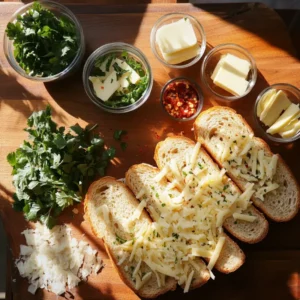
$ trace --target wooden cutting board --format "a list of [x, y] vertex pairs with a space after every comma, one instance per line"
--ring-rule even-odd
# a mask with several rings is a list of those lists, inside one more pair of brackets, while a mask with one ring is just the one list
[[[219, 44], [229, 42], [240, 44], [248, 49], [254, 56], [259, 72], [258, 80], [254, 89], [248, 96], [231, 105], [253, 125], [253, 104], [259, 92], [270, 84], [286, 82], [300, 87], [300, 63], [296, 57], [285, 26], [276, 13], [266, 7], [258, 6], [236, 12], [216, 9], [202, 9], [189, 4], [164, 4], [109, 6], [73, 4], [69, 6], [79, 19], [83, 27], [87, 45], [87, 55], [100, 46], [110, 42], [121, 41], [133, 44], [141, 49], [149, 59], [154, 75], [154, 86], [150, 99], [139, 110], [123, 115], [114, 115], [103, 112], [92, 103], [85, 94], [81, 81], [81, 72], [63, 81], [45, 84], [32, 82], [17, 75], [9, 66], [1, 50], [0, 57], [1, 66], [0, 81], [0, 213], [9, 241], [11, 251], [14, 259], [19, 255], [19, 245], [25, 241], [20, 233], [29, 226], [24, 220], [23, 215], [12, 210], [11, 205], [13, 191], [11, 169], [6, 160], [6, 155], [17, 148], [26, 137], [26, 133], [22, 130], [26, 125], [26, 120], [33, 111], [43, 109], [48, 102], [52, 107], [55, 121], [62, 125], [68, 126], [77, 122], [81, 125], [88, 123], [98, 123], [100, 131], [108, 145], [117, 146], [117, 157], [107, 174], [120, 178], [132, 164], [144, 162], [154, 164], [153, 153], [156, 143], [166, 137], [168, 133], [180, 133], [193, 138], [192, 122], [180, 123], [171, 120], [162, 109], [159, 102], [160, 90], [169, 79], [179, 75], [184, 75], [196, 80], [203, 88], [205, 99], [204, 110], [213, 105], [223, 105], [209, 95], [201, 83], [200, 70], [201, 62], [186, 70], [176, 70], [167, 68], [157, 61], [150, 49], [149, 37], [152, 26], [159, 17], [170, 12], [185, 12], [194, 16], [203, 24], [207, 37], [207, 50]], [[234, 273], [229, 275], [216, 273], [216, 281], [211, 280], [201, 288], [184, 295], [181, 289], [166, 294], [160, 299], [228, 299], [232, 300], [249, 299], [274, 300], [293, 299], [289, 290], [289, 280], [294, 272], [300, 272], [300, 215], [292, 221], [284, 224], [270, 223], [270, 232], [264, 241], [256, 245], [240, 244], [247, 257], [245, 265]], [[60, 220], [71, 226], [76, 237], [82, 237], [98, 250], [105, 263], [105, 269], [96, 276], [91, 276], [87, 283], [80, 284], [66, 299], [139, 299], [136, 295], [122, 283], [107, 257], [101, 241], [94, 236], [83, 215], [82, 205], [78, 205], [79, 212], [76, 216], [68, 209]], [[14, 268], [10, 280], [12, 287], [12, 299], [58, 299], [55, 295], [39, 290], [34, 297], [27, 292], [28, 282], [20, 278]], [[288, 145], [271, 145], [274, 152], [282, 155], [298, 179], [300, 179], [300, 167], [299, 158], [300, 142]], [[18, 3], [0, 3], [0, 41], [2, 41], [6, 24], [11, 15], [22, 4]], [[113, 138], [113, 132], [117, 129], [124, 129], [128, 131], [128, 148], [123, 152]], [[255, 132], [259, 135], [258, 129], [254, 127]]]

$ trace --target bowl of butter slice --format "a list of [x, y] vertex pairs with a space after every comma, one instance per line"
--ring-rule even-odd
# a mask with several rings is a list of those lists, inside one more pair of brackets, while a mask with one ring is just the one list
[[254, 59], [248, 50], [236, 44], [222, 44], [215, 47], [208, 53], [204, 59], [201, 70], [201, 77], [206, 87], [214, 96], [220, 100], [229, 101], [237, 100], [247, 95], [255, 85], [257, 77], [257, 68]]
[[286, 83], [278, 83], [267, 88], [260, 93], [257, 98], [254, 109], [254, 117], [258, 126], [267, 137], [270, 140], [281, 143], [290, 143], [300, 138], [300, 90], [296, 87]]
[[189, 67], [198, 62], [203, 55], [206, 47], [206, 39], [204, 29], [197, 19], [190, 15], [179, 13], [170, 13], [159, 18], [153, 27], [151, 32], [150, 41], [152, 51], [158, 60], [168, 67], [181, 69]]

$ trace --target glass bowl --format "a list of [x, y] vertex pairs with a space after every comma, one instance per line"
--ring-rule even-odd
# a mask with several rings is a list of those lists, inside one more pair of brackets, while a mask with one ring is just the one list
[[[176, 68], [180, 69], [189, 67], [197, 63], [203, 55], [206, 48], [206, 36], [204, 30], [202, 26], [197, 19], [190, 15], [181, 13], [171, 13], [163, 16], [157, 20], [152, 29], [150, 37], [150, 43], [152, 51], [158, 60], [162, 63], [168, 67], [172, 68]], [[156, 34], [158, 29], [164, 25], [165, 25], [179, 20], [183, 18], [188, 18], [192, 25], [200, 48], [197, 56], [185, 62], [178, 64], [170, 64], [165, 61], [158, 46], [156, 42]]]
[[[251, 91], [255, 84], [257, 79], [257, 69], [254, 58], [252, 56], [249, 51], [241, 46], [234, 44], [220, 44], [212, 49], [205, 57], [201, 69], [201, 76], [205, 86], [217, 99], [230, 102], [237, 100], [247, 95]], [[221, 88], [215, 85], [212, 81], [211, 76], [217, 64], [223, 55], [227, 54], [229, 53], [243, 59], [247, 60], [251, 64], [251, 68], [247, 78], [249, 82], [248, 86], [244, 94], [240, 96], [233, 95]]]
[[[4, 39], [3, 43], [4, 47], [4, 52], [7, 59], [12, 68], [19, 74], [24, 77], [31, 80], [42, 82], [48, 82], [63, 78], [70, 74], [74, 72], [80, 64], [83, 58], [85, 50], [85, 44], [83, 31], [81, 26], [79, 22], [75, 16], [68, 8], [63, 5], [56, 2], [50, 1], [38, 1], [42, 6], [48, 9], [52, 12], [58, 17], [63, 16], [71, 20], [75, 25], [79, 42], [79, 46], [78, 51], [76, 55], [70, 65], [62, 71], [54, 75], [46, 77], [36, 76], [32, 76], [26, 73], [19, 65], [14, 56], [14, 51], [13, 40], [9, 40], [9, 39], [6, 33], [4, 33]], [[18, 15], [22, 15], [32, 8], [34, 2], [25, 5], [20, 8], [14, 13], [9, 22], [15, 22]]]
[[[197, 83], [190, 79], [185, 77], [178, 77], [168, 81], [164, 86], [161, 92], [160, 97], [160, 101], [164, 111], [174, 120], [181, 122], [190, 121], [194, 119], [198, 116], [202, 109], [204, 100], [202, 91], [200, 87]], [[167, 88], [170, 84], [175, 82], [188, 82], [194, 88], [197, 93], [199, 101], [199, 103], [196, 111], [191, 117], [187, 118], [177, 118], [171, 115], [167, 110], [163, 102], [164, 95]]]
[[266, 137], [270, 140], [274, 142], [283, 143], [290, 143], [295, 141], [299, 139], [300, 137], [300, 131], [294, 136], [290, 138], [283, 138], [279, 135], [272, 135], [266, 132], [266, 131], [269, 127], [266, 126], [262, 123], [257, 115], [257, 107], [259, 102], [262, 98], [265, 93], [272, 89], [279, 90], [281, 90], [286, 93], [286, 94], [291, 102], [296, 104], [300, 104], [300, 90], [296, 87], [292, 85], [285, 83], [279, 83], [270, 86], [262, 91], [258, 96], [255, 103], [254, 110], [254, 118], [259, 129], [263, 134]]
[[[151, 67], [145, 55], [139, 49], [132, 45], [125, 43], [120, 42], [117, 42], [104, 45], [95, 50], [88, 58], [84, 66], [83, 73], [83, 83], [86, 93], [92, 102], [105, 111], [112, 113], [126, 113], [135, 110], [146, 102], [149, 97], [150, 96], [153, 84], [153, 77]], [[138, 62], [142, 64], [143, 68], [148, 76], [149, 80], [146, 89], [142, 95], [139, 100], [127, 106], [119, 107], [114, 108], [106, 105], [103, 101], [98, 98], [95, 94], [93, 86], [89, 79], [95, 63], [96, 59], [104, 55], [111, 53], [121, 53], [125, 51]]]

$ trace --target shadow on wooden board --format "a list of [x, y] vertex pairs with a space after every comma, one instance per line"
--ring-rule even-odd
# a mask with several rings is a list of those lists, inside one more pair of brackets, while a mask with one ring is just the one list
[[[255, 3], [235, 3], [233, 4], [211, 4], [209, 5], [193, 4], [194, 6], [217, 16], [219, 16], [228, 22], [228, 23], [239, 27], [258, 36], [270, 44], [287, 52], [291, 55], [298, 58], [298, 54], [293, 45], [291, 37], [282, 33], [289, 31], [286, 24], [290, 24], [290, 21], [282, 19], [281, 14], [280, 15], [272, 9], [263, 4]], [[269, 21], [264, 24], [264, 30], [261, 30], [261, 23], [264, 19]], [[260, 17], [254, 12], [260, 10]], [[273, 30], [276, 22], [276, 34]], [[243, 40], [238, 44], [243, 45]], [[216, 27], [216, 34], [218, 31]], [[273, 34], [269, 33], [273, 31]], [[278, 38], [283, 37], [285, 38]]]

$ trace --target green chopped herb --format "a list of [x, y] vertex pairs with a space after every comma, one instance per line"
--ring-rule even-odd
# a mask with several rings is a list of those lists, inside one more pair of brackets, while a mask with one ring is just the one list
[[64, 16], [57, 16], [47, 8], [42, 5], [38, 2], [34, 2], [32, 8], [27, 11], [23, 14], [18, 16], [16, 22], [8, 23], [6, 30], [8, 38], [13, 41], [14, 52], [14, 56], [20, 67], [28, 74], [33, 76], [48, 77], [59, 73], [67, 68], [72, 62], [77, 54], [79, 47], [79, 40], [75, 25], [72, 20]]
[[120, 237], [121, 236], [116, 235], [116, 241], [120, 244], [125, 244], [123, 243], [127, 242], [127, 240]]
[[115, 151], [112, 147], [107, 150], [104, 149], [104, 141], [99, 135], [94, 133], [95, 126], [88, 125], [85, 129], [77, 125], [71, 126], [69, 132], [65, 132], [65, 127], [59, 127], [51, 120], [51, 109], [48, 105], [45, 110], [33, 113], [29, 118], [27, 122], [28, 126], [25, 130], [29, 135], [30, 142], [24, 141], [20, 148], [9, 154], [7, 158], [13, 169], [14, 176], [13, 181], [16, 190], [13, 207], [18, 211], [23, 211], [27, 221], [40, 221], [50, 228], [55, 225], [56, 217], [66, 208], [81, 200], [89, 185], [96, 175], [104, 176], [109, 162], [115, 155]]
[[167, 205], [164, 203], [161, 204], [163, 208], [164, 207]]
[[128, 71], [120, 67], [116, 61], [114, 64], [113, 62], [113, 67], [116, 72], [117, 76], [117, 80], [119, 80], [123, 75], [124, 74], [128, 72]]
[[176, 233], [172, 233], [172, 237], [176, 238], [177, 240], [179, 237], [180, 236]]
[[158, 198], [159, 198], [159, 194], [156, 192], [155, 196]]
[[124, 152], [126, 150], [127, 146], [128, 146], [126, 142], [121, 142], [120, 145], [121, 148]]
[[115, 140], [120, 141], [122, 136], [128, 133], [126, 132], [128, 131], [122, 130], [115, 130], [115, 131], [113, 136]]
[[242, 138], [245, 138], [247, 136], [243, 135], [242, 134]]
[[198, 164], [199, 168], [202, 169], [203, 169], [203, 167], [199, 162]]
[[228, 183], [227, 185], [224, 186], [223, 191], [226, 191], [229, 187]]
[[239, 222], [235, 221], [234, 220], [234, 224], [237, 224]]
[[184, 176], [187, 176], [187, 173], [183, 171], [182, 172]]

